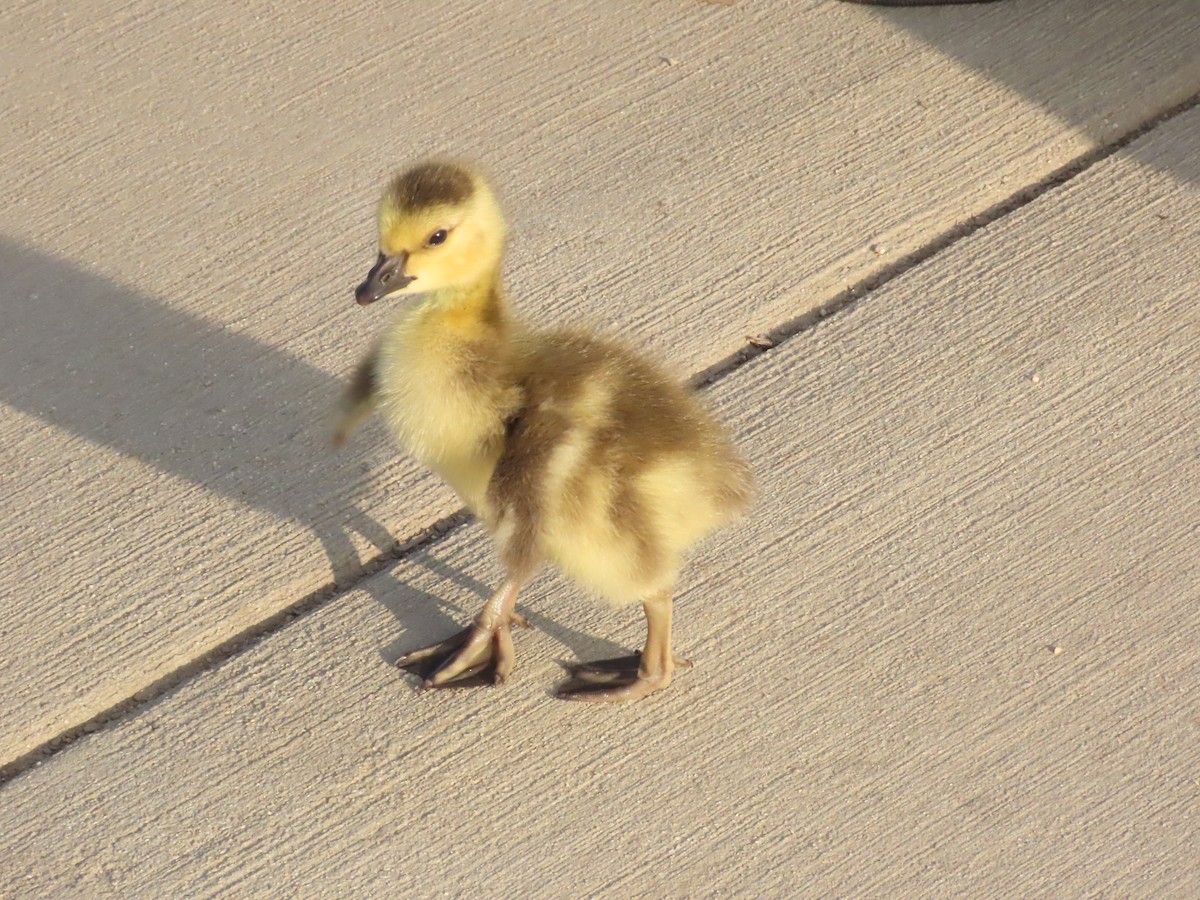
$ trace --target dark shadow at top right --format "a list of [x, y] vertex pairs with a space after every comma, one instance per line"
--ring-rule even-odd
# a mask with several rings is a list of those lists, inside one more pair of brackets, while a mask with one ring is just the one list
[[[849, 0], [840, 4], [845, 10], [878, 17], [1037, 105], [1102, 146], [1113, 142], [1200, 94], [1200, 1], [1186, 0], [1146, 3], [1123, 0], [1003, 0], [915, 6], [861, 5], [864, 0]], [[1137, 144], [1122, 151], [1181, 180], [1195, 180], [1195, 167], [1172, 165], [1178, 154], [1145, 154]], [[921, 147], [911, 147], [914, 160], [920, 160]]]

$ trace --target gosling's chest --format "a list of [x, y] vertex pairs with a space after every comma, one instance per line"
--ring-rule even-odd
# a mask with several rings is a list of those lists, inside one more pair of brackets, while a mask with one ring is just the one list
[[377, 401], [381, 415], [407, 452], [443, 476], [473, 509], [480, 505], [500, 448], [505, 418], [510, 414], [515, 399], [498, 374], [499, 369], [480, 342], [457, 339], [443, 329], [423, 327], [419, 318], [396, 322], [384, 333], [376, 359]]

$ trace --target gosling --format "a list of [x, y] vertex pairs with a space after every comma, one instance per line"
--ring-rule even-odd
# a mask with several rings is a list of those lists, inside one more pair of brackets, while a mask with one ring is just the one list
[[545, 561], [614, 606], [641, 602], [648, 628], [641, 655], [565, 666], [570, 676], [555, 689], [560, 698], [607, 702], [632, 701], [669, 686], [676, 668], [690, 666], [671, 646], [672, 597], [687, 551], [713, 530], [744, 515], [752, 496], [752, 477], [723, 432], [688, 391], [641, 355], [610, 341], [577, 331], [540, 332], [515, 320], [500, 281], [507, 224], [484, 177], [462, 164], [431, 160], [399, 174], [386, 186], [378, 207], [379, 255], [354, 295], [361, 306], [392, 296], [406, 299], [348, 383], [333, 440], [340, 447], [371, 411], [378, 410], [406, 452], [441, 476], [492, 534], [506, 577], [469, 626], [446, 640], [403, 656], [396, 664], [422, 677], [424, 688], [509, 679], [516, 661], [511, 628], [528, 624], [514, 609], [518, 594]]

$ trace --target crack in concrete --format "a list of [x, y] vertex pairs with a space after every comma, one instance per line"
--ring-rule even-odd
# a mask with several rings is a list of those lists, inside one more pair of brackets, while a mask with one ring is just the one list
[[[853, 309], [866, 296], [1000, 219], [1004, 218], [1070, 181], [1160, 126], [1200, 105], [1200, 93], [1196, 93], [1111, 141], [1081, 155], [1010, 196], [946, 230], [904, 256], [877, 269], [817, 307], [779, 325], [693, 376], [688, 383], [697, 390], [705, 389], [831, 317]], [[204, 672], [216, 669], [290, 624], [356, 587], [360, 583], [389, 566], [434, 545], [472, 519], [466, 509], [459, 509], [367, 561], [343, 584], [329, 583], [220, 643], [79, 724], [69, 728], [0, 766], [0, 789], [20, 775], [51, 758], [83, 736], [102, 730], [141, 711]]]

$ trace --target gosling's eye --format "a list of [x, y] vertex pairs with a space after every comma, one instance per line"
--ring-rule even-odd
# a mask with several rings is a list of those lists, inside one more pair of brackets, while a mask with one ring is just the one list
[[446, 229], [439, 229], [431, 234], [427, 240], [427, 246], [434, 246], [441, 245], [446, 239], [448, 234]]

